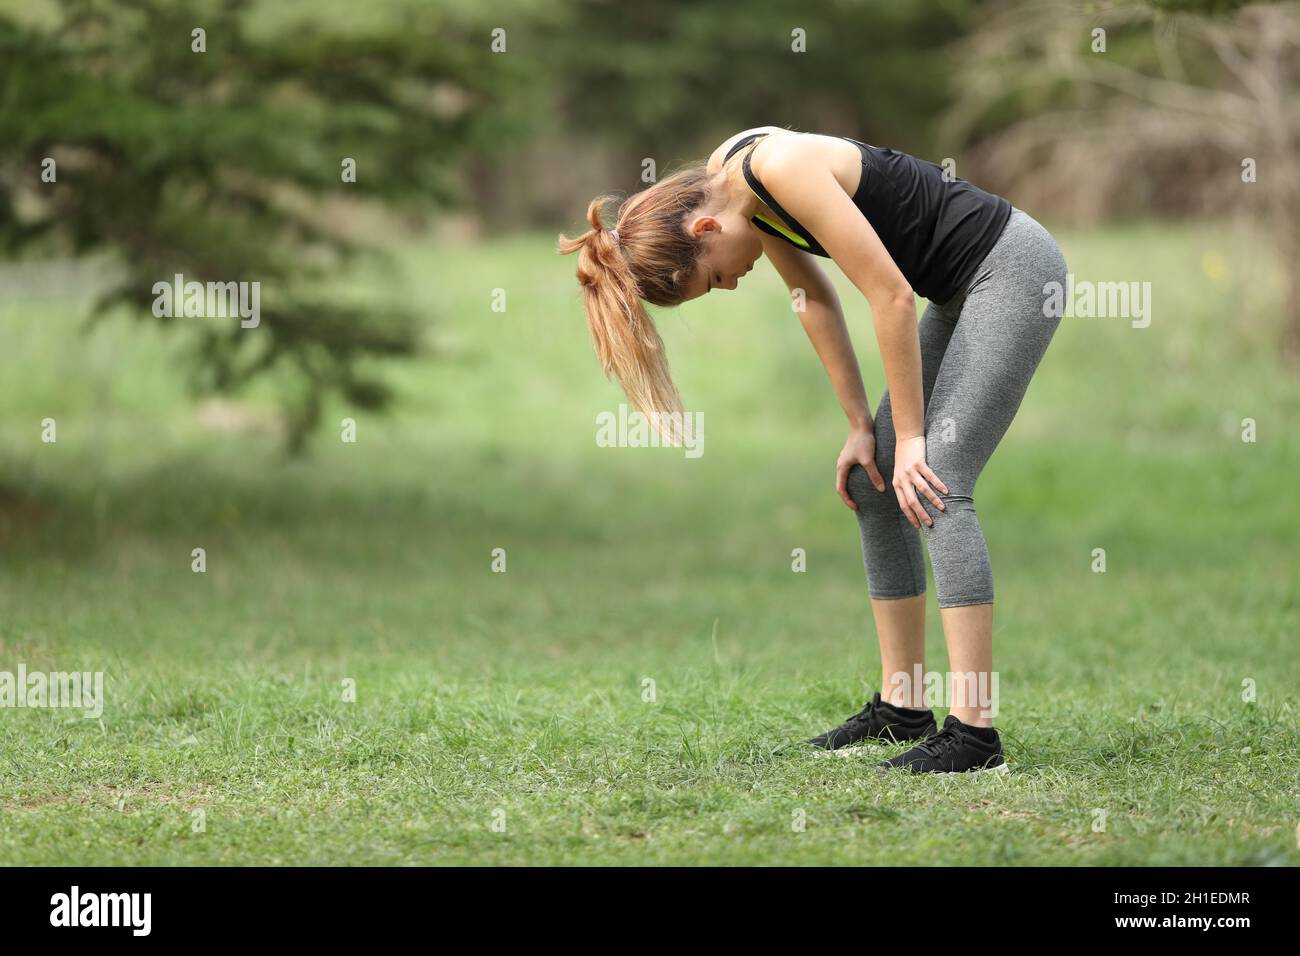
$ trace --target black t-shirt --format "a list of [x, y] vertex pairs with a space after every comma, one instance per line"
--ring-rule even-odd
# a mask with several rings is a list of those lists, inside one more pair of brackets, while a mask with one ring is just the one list
[[[862, 155], [861, 181], [852, 198], [916, 293], [941, 306], [960, 292], [1001, 235], [1013, 209], [1007, 199], [987, 192], [959, 178], [946, 179], [943, 168], [898, 151], [868, 145], [846, 137], [840, 137], [857, 145]], [[753, 221], [757, 228], [818, 256], [830, 257], [817, 240], [779, 205], [750, 169], [750, 153], [743, 158], [743, 173], [751, 189], [784, 221], [778, 224], [756, 216]], [[727, 159], [766, 134], [758, 133], [741, 138], [727, 153]]]

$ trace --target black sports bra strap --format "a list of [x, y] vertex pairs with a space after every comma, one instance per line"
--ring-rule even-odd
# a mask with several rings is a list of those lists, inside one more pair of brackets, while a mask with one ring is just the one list
[[790, 230], [801, 238], [807, 245], [806, 247], [820, 255], [828, 255], [812, 235], [793, 217], [783, 208], [752, 172], [750, 162], [752, 150], [744, 155], [742, 167], [744, 176], [751, 189], [786, 225]]
[[724, 163], [727, 161], [741, 149], [760, 138], [768, 134], [765, 133], [753, 133], [738, 140], [728, 151], [724, 158]]

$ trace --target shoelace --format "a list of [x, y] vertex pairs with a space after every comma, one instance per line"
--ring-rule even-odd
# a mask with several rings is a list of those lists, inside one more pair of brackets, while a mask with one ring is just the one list
[[874, 700], [867, 702], [861, 712], [852, 716], [836, 729], [841, 729], [867, 722], [870, 720], [875, 708]]
[[945, 728], [930, 738], [917, 745], [917, 749], [937, 759], [945, 750], [960, 743], [960, 734], [953, 728]]

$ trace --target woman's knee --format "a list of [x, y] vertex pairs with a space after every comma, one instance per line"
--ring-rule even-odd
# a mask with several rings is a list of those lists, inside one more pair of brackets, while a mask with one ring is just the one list
[[951, 607], [969, 604], [991, 603], [993, 599], [993, 580], [986, 544], [972, 498], [964, 495], [943, 495], [944, 510], [940, 511], [927, 501], [923, 504], [934, 523], [926, 528], [926, 543], [931, 559], [940, 607]]
[[897, 505], [893, 498], [892, 490], [887, 484], [885, 492], [877, 491], [865, 469], [860, 465], [854, 464], [846, 477], [846, 490], [860, 513], [876, 512], [888, 508], [891, 503], [897, 511]]

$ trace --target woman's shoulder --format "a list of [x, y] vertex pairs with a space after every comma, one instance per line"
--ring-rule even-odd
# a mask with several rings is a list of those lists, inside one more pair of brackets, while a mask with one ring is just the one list
[[720, 169], [728, 152], [735, 143], [753, 134], [766, 134], [795, 132], [785, 128], [770, 126], [761, 126], [739, 132], [729, 137], [720, 144], [710, 156], [707, 166], [709, 172], [715, 172]]

